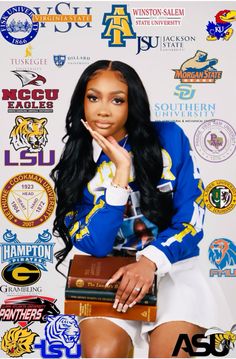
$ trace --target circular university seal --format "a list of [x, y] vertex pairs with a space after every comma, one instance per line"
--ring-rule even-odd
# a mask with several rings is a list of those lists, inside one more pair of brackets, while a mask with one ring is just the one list
[[233, 127], [225, 121], [217, 119], [206, 121], [199, 126], [196, 131], [194, 135], [194, 145], [197, 152], [202, 158], [210, 162], [221, 162], [229, 158], [234, 152], [236, 148], [236, 133]]
[[236, 189], [233, 184], [225, 180], [216, 180], [207, 185], [207, 186], [204, 192], [204, 201], [207, 208], [207, 209], [216, 214], [224, 214], [229, 212], [234, 209], [234, 208], [236, 204]]
[[21, 173], [11, 178], [5, 185], [1, 194], [1, 206], [3, 213], [9, 221], [18, 226], [28, 228], [34, 227], [43, 224], [51, 215], [54, 209], [55, 203], [55, 195], [53, 189], [47, 180], [43, 178], [43, 177], [33, 173]]
[[39, 22], [33, 22], [32, 18], [35, 13], [29, 8], [22, 5], [14, 6], [5, 11], [1, 17], [0, 22], [0, 30], [3, 36], [6, 40], [12, 44], [17, 45], [24, 45], [28, 43], [34, 39], [38, 32], [39, 28]]

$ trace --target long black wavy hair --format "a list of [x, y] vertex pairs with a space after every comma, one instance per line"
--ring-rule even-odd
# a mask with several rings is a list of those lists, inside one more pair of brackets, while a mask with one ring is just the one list
[[55, 254], [57, 261], [56, 269], [65, 258], [71, 249], [72, 245], [68, 231], [64, 223], [65, 215], [80, 203], [84, 186], [94, 177], [96, 170], [96, 165], [93, 159], [92, 138], [90, 134], [84, 127], [80, 120], [84, 118], [84, 100], [87, 83], [97, 72], [102, 70], [117, 71], [121, 74], [128, 87], [128, 118], [126, 124], [126, 128], [133, 155], [133, 161], [135, 172], [135, 180], [140, 192], [140, 205], [142, 213], [151, 221], [158, 225], [160, 232], [169, 225], [172, 214], [171, 197], [170, 193], [164, 193], [159, 191], [156, 187], [162, 175], [163, 169], [163, 163], [160, 144], [156, 133], [150, 120], [150, 111], [148, 98], [144, 87], [141, 80], [135, 70], [125, 63], [118, 61], [100, 60], [88, 66], [82, 74], [75, 88], [66, 118], [66, 134], [63, 139], [65, 146], [59, 162], [51, 173], [51, 177], [54, 181], [57, 200], [56, 216], [54, 222], [53, 232], [57, 236], [61, 237], [64, 241], [65, 247]]

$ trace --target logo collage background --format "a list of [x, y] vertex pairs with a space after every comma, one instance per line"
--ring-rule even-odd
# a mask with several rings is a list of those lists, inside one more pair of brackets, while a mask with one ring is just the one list
[[[236, 273], [235, 258], [235, 235], [233, 229], [233, 219], [235, 215], [235, 183], [233, 163], [235, 156], [235, 126], [232, 109], [234, 88], [235, 24], [223, 25], [218, 26], [215, 17], [221, 10], [228, 9], [235, 13], [234, 2], [217, 2], [213, 4], [204, 0], [202, 9], [194, 2], [129, 1], [118, 4], [108, 1], [87, 2], [42, 1], [33, 3], [2, 1], [0, 5], [1, 29], [0, 45], [1, 49], [1, 97], [0, 116], [2, 123], [1, 138], [1, 230], [0, 234], [1, 254], [1, 271], [10, 265], [29, 260], [33, 269], [32, 280], [23, 285], [12, 282], [12, 278], [1, 276], [1, 304], [10, 298], [37, 295], [51, 300], [59, 311], [63, 314], [64, 279], [55, 270], [52, 252], [60, 248], [58, 240], [52, 237], [52, 231], [54, 200], [49, 173], [59, 158], [62, 148], [61, 138], [64, 134], [64, 121], [71, 95], [77, 80], [87, 65], [101, 58], [116, 59], [130, 63], [140, 74], [149, 95], [153, 120], [175, 121], [185, 130], [195, 151], [203, 180], [213, 190], [205, 200], [210, 202], [206, 215], [204, 239], [201, 243], [201, 263], [203, 271], [210, 281], [218, 281], [226, 295], [234, 316], [231, 325], [227, 323], [224, 330], [229, 330], [236, 317], [234, 302], [236, 298], [232, 295]], [[29, 328], [43, 339], [45, 324], [36, 320]], [[1, 327], [1, 338], [5, 331], [15, 326], [12, 321], [3, 321]], [[39, 22], [41, 14], [58, 15], [62, 18], [52, 17], [49, 22]], [[122, 29], [122, 12], [129, 26]], [[198, 75], [191, 75], [206, 70], [205, 79]], [[220, 261], [217, 254], [224, 252], [228, 254]], [[31, 10], [36, 16], [34, 23], [30, 22]], [[62, 271], [67, 272], [68, 257]], [[25, 355], [34, 359], [37, 352]], [[116, 24], [123, 30], [111, 30]], [[16, 14], [8, 10], [17, 6]], [[153, 8], [152, 12], [138, 11]], [[114, 18], [107, 23], [107, 15]], [[2, 350], [1, 357], [9, 357]], [[19, 256], [19, 244], [22, 251]], [[51, 283], [57, 283], [52, 289]]]

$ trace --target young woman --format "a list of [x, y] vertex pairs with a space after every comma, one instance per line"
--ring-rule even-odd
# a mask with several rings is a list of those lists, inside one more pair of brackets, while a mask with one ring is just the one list
[[[83, 318], [80, 324], [82, 353], [84, 357], [127, 357], [132, 344], [136, 345], [145, 335], [149, 338], [149, 357], [171, 357], [179, 334], [186, 333], [190, 338], [197, 333], [203, 333], [204, 329], [218, 324], [214, 304], [214, 299], [204, 279], [198, 269], [199, 242], [203, 236], [202, 227], [204, 211], [202, 182], [188, 140], [181, 129], [173, 123], [151, 123], [148, 98], [140, 78], [133, 68], [123, 62], [102, 60], [89, 65], [82, 74], [74, 91], [66, 120], [67, 139], [64, 151], [58, 164], [52, 172], [58, 199], [54, 229], [64, 241], [66, 247], [57, 253], [58, 265], [62, 262], [73, 246], [88, 254], [96, 256], [105, 256], [111, 253], [118, 231], [127, 224], [124, 213], [131, 191], [140, 193], [140, 210], [145, 221], [155, 226], [157, 235], [145, 248], [137, 252], [137, 262], [123, 267], [115, 273], [110, 282], [121, 280], [114, 303], [115, 310], [125, 312], [141, 300], [148, 291], [152, 283], [156, 272], [158, 277], [158, 310], [156, 323], [150, 323], [98, 317], [94, 318]], [[188, 353], [181, 349], [178, 356], [187, 357]]]

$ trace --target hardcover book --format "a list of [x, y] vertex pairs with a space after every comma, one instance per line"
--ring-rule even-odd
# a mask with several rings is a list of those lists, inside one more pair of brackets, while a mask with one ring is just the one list
[[92, 256], [82, 255], [75, 255], [72, 261], [69, 269], [68, 278], [67, 284], [68, 288], [87, 288], [94, 289], [111, 290], [116, 291], [119, 285], [119, 281], [106, 287], [105, 288], [105, 284], [120, 267], [127, 265], [136, 261], [135, 257], [106, 257], [100, 258]]
[[120, 312], [113, 308], [112, 303], [107, 302], [93, 301], [66, 299], [64, 306], [64, 314], [72, 314], [80, 316], [100, 316], [111, 317], [129, 320], [137, 320], [141, 321], [152, 322], [156, 321], [157, 306], [151, 305], [147, 305], [137, 304], [133, 307], [128, 309], [126, 313]]
[[[65, 298], [68, 299], [74, 299], [90, 301], [114, 302], [115, 297], [116, 293], [114, 291], [110, 291], [82, 288], [70, 288], [66, 287], [65, 292]], [[156, 305], [157, 299], [156, 292], [155, 290], [155, 294], [149, 293], [145, 295], [143, 299], [139, 302], [139, 304], [152, 305]]]

